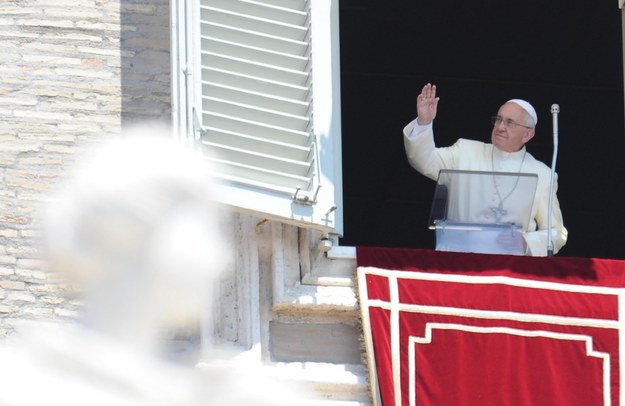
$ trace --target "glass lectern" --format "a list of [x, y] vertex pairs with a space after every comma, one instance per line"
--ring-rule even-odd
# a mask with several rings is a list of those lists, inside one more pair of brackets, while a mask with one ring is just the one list
[[501, 172], [455, 170], [441, 170], [438, 177], [431, 210], [429, 226], [436, 234], [436, 250], [498, 254], [525, 255], [527, 250], [523, 236], [529, 224], [538, 178], [537, 174]]

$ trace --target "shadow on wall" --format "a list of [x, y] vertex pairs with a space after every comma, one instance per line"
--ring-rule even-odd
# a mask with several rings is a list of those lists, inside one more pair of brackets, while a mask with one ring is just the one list
[[122, 126], [146, 120], [156, 120], [169, 123], [171, 112], [171, 79], [170, 43], [169, 0], [155, 0], [148, 2], [144, 1], [120, 0], [121, 25], [120, 30], [121, 52], [121, 85], [122, 99], [121, 112]]

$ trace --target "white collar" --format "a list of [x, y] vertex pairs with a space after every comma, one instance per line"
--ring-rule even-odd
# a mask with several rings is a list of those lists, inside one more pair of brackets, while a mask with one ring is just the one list
[[524, 145], [520, 150], [512, 152], [508, 152], [501, 150], [494, 145], [492, 145], [494, 157], [499, 160], [522, 160], [526, 153], [526, 148]]

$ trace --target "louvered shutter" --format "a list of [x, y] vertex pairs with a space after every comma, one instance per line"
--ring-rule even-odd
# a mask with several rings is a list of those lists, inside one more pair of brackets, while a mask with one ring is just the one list
[[[196, 134], [197, 142], [212, 153], [212, 159], [218, 163], [219, 177], [225, 181], [219, 197], [227, 204], [262, 215], [276, 216], [285, 220], [314, 225], [336, 232], [341, 233], [340, 160], [340, 118], [338, 84], [338, 38], [332, 29], [337, 29], [338, 7], [335, 1], [323, 0], [198, 0], [193, 43], [197, 49], [193, 63], [194, 103], [189, 103], [200, 129]], [[326, 106], [320, 109], [315, 104]]]
[[216, 151], [225, 179], [292, 194], [298, 187], [303, 194], [313, 192], [316, 156], [311, 116], [311, 59], [308, 2], [300, 0], [267, 0], [260, 2], [229, 0], [201, 0], [201, 53], [202, 121], [205, 131], [202, 135], [201, 142]]

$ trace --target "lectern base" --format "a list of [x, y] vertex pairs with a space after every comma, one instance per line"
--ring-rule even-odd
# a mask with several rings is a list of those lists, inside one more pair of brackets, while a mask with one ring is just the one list
[[448, 222], [441, 221], [436, 223], [436, 251], [446, 251], [476, 253], [516, 255], [526, 255], [526, 244], [519, 226], [507, 224], [479, 224]]

